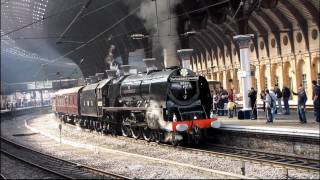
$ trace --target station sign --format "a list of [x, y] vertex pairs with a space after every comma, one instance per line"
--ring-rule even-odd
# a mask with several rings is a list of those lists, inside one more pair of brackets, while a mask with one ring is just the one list
[[238, 74], [238, 76], [242, 78], [247, 77], [253, 76], [254, 74], [254, 72], [252, 71], [239, 71]]

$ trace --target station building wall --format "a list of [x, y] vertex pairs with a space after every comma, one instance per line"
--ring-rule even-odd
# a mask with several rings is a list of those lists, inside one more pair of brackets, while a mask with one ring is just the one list
[[[252, 74], [252, 86], [256, 88], [260, 94], [262, 89], [269, 88], [267, 89], [273, 88], [277, 82], [281, 87], [286, 86], [296, 92], [300, 84], [304, 85], [310, 103], [312, 96], [312, 80], [317, 80], [320, 85], [320, 80], [319, 31], [318, 27], [314, 24], [310, 24], [307, 29], [308, 33], [304, 34], [299, 28], [286, 32], [282, 32], [277, 34], [271, 33], [267, 34], [267, 38], [258, 36], [253, 39], [249, 48]], [[234, 88], [239, 93], [241, 93], [242, 80], [238, 77], [238, 73], [240, 66], [239, 51], [232, 42], [229, 46], [224, 46], [224, 49], [217, 48], [217, 50], [203, 54], [193, 56], [192, 61], [192, 67], [194, 71], [210, 80], [217, 80], [221, 82], [226, 89]], [[297, 96], [293, 96], [292, 100], [296, 100]]]

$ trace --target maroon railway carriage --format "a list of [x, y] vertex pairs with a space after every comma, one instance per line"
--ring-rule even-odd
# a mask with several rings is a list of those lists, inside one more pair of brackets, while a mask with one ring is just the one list
[[81, 107], [79, 105], [80, 100], [79, 93], [83, 87], [84, 86], [80, 86], [78, 87], [70, 88], [57, 91], [54, 95], [55, 98], [53, 100], [54, 105], [52, 106], [52, 110], [60, 117], [67, 117], [64, 115], [69, 115], [67, 116], [71, 118], [73, 117], [80, 116], [80, 109], [77, 107]]

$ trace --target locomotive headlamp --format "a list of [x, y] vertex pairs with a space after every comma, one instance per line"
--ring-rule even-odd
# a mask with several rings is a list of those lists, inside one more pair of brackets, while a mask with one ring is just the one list
[[186, 124], [179, 124], [176, 126], [176, 130], [182, 132], [182, 131], [186, 131], [188, 129], [188, 125]]
[[221, 126], [221, 122], [217, 120], [212, 122], [211, 123], [211, 127], [214, 128], [220, 128]]

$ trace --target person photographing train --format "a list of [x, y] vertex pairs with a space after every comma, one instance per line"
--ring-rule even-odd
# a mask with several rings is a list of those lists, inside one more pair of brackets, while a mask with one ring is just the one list
[[256, 103], [257, 95], [257, 91], [252, 87], [248, 94], [249, 100], [250, 98], [250, 103], [252, 110], [252, 114], [251, 119], [257, 119], [257, 112]]
[[305, 116], [306, 108], [307, 96], [305, 91], [302, 85], [300, 85], [298, 89], [298, 91], [296, 94], [293, 90], [292, 93], [293, 95], [297, 95], [298, 97], [298, 102], [297, 106], [298, 112], [300, 123], [305, 124], [303, 123], [307, 123], [306, 114]]

